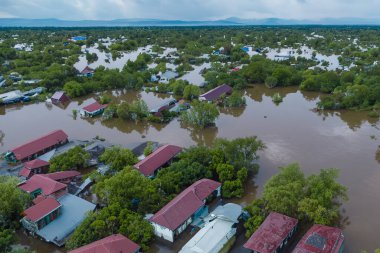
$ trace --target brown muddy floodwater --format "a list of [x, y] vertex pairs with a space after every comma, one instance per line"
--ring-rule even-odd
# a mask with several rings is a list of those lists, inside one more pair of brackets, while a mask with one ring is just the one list
[[[98, 135], [105, 138], [110, 142], [127, 146], [133, 143], [149, 140], [185, 146], [203, 144], [210, 145], [218, 136], [230, 139], [256, 135], [268, 146], [260, 155], [260, 170], [257, 176], [251, 180], [245, 197], [235, 202], [245, 205], [261, 193], [263, 184], [276, 172], [278, 167], [298, 161], [307, 174], [316, 173], [322, 168], [336, 167], [341, 170], [340, 182], [348, 187], [349, 200], [342, 208], [342, 213], [345, 218], [343, 227], [346, 238], [345, 252], [356, 253], [363, 249], [371, 251], [380, 246], [380, 236], [378, 232], [380, 225], [379, 211], [380, 207], [380, 123], [378, 119], [368, 118], [366, 112], [357, 112], [343, 111], [320, 114], [312, 111], [319, 99], [319, 93], [300, 92], [295, 88], [286, 88], [269, 90], [262, 86], [257, 86], [246, 91], [247, 106], [243, 109], [223, 110], [214, 128], [198, 131], [185, 128], [176, 119], [166, 125], [146, 123], [134, 123], [117, 120], [103, 122], [98, 118], [90, 120], [72, 117], [72, 110], [89, 103], [91, 99], [85, 99], [80, 106], [77, 101], [73, 101], [64, 109], [54, 106], [46, 106], [45, 103], [0, 107], [0, 129], [5, 135], [0, 141], [0, 153], [54, 129], [63, 129], [73, 139], [89, 139]], [[116, 99], [129, 101], [140, 98], [144, 99], [150, 107], [158, 106], [168, 96], [131, 92], [120, 92], [112, 92]], [[40, 253], [57, 252], [64, 252], [64, 249], [57, 249], [45, 243], [20, 235], [20, 244], [29, 245]], [[183, 241], [171, 246], [158, 242], [152, 248], [151, 252], [177, 252]], [[276, 91], [285, 97], [283, 102], [277, 106], [272, 102], [271, 97]], [[243, 252], [241, 246], [245, 239], [240, 235], [232, 252]]]

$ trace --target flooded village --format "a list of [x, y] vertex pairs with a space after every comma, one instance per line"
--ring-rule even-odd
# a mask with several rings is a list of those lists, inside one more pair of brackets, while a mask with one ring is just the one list
[[[234, 42], [234, 35], [221, 47], [214, 45], [189, 56], [189, 44], [183, 51], [176, 47], [151, 44], [133, 45], [133, 49], [114, 49], [134, 38], [126, 33], [113, 38], [106, 36], [95, 39], [96, 31], [86, 36], [80, 32], [55, 44], [65, 51], [73, 50], [74, 55], [62, 57], [65, 75], [70, 76], [63, 84], [54, 86], [50, 75], [35, 75], [28, 72], [11, 74], [12, 69], [24, 70], [16, 66], [3, 67], [5, 86], [0, 88], [0, 176], [15, 186], [22, 209], [16, 214], [15, 239], [6, 251], [21, 249], [44, 253], [108, 252], [177, 252], [187, 253], [204, 252], [359, 252], [380, 247], [376, 231], [380, 224], [378, 219], [368, 222], [368, 217], [376, 217], [379, 208], [378, 193], [380, 189], [380, 139], [379, 98], [371, 96], [377, 89], [366, 82], [358, 86], [368, 86], [371, 91], [362, 91], [354, 83], [364, 79], [362, 71], [375, 79], [377, 68], [377, 58], [363, 55], [378, 47], [374, 45], [358, 46], [358, 40], [348, 39], [366, 59], [359, 59], [312, 48], [308, 41], [326, 39], [312, 30], [303, 33], [305, 44], [285, 45], [285, 40], [267, 47], [257, 40]], [[21, 45], [24, 41], [16, 36], [14, 48], [23, 55], [33, 52], [38, 43]]]

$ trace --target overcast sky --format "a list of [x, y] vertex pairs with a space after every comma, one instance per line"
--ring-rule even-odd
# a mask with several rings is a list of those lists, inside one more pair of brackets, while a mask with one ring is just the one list
[[252, 19], [268, 18], [307, 19], [334, 18], [348, 17], [369, 18], [379, 18], [380, 0], [0, 0], [0, 18], [14, 17], [23, 18], [54, 18], [70, 20], [95, 19], [100, 20], [109, 20], [123, 18], [147, 18], [170, 19], [195, 20], [212, 20], [233, 17]]

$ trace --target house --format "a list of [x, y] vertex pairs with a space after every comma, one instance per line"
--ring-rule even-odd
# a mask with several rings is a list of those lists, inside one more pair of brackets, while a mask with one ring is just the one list
[[45, 174], [42, 176], [47, 177], [53, 180], [61, 183], [68, 184], [71, 182], [76, 181], [81, 178], [81, 173], [77, 171], [73, 170], [69, 171], [61, 171]]
[[69, 253], [136, 253], [140, 252], [140, 246], [121, 234], [114, 234], [97, 241], [91, 243], [76, 249], [68, 252]]
[[5, 104], [9, 104], [19, 102], [23, 100], [25, 98], [20, 90], [15, 90], [6, 93], [0, 94], [0, 105], [1, 103]]
[[38, 87], [27, 91], [23, 93], [23, 96], [35, 96], [39, 94], [40, 94], [46, 90], [46, 88], [42, 87]]
[[26, 85], [34, 85], [39, 83], [43, 80], [39, 79], [32, 79], [30, 80], [24, 80], [18, 83], [20, 83]]
[[251, 47], [247, 46], [245, 46], [241, 48], [243, 52], [244, 51], [246, 53], [250, 52], [251, 51]]
[[99, 115], [103, 113], [105, 108], [109, 105], [107, 104], [105, 104], [103, 105], [96, 101], [95, 102], [91, 104], [86, 106], [80, 110], [80, 115], [84, 117], [93, 117]]
[[48, 242], [51, 242], [58, 246], [63, 246], [67, 238], [86, 217], [88, 212], [95, 210], [95, 205], [85, 200], [71, 194], [65, 194], [57, 198], [52, 197], [42, 198], [33, 206], [24, 211], [25, 216], [21, 220], [22, 226], [33, 235], [36, 235]]
[[43, 174], [48, 172], [49, 167], [50, 163], [39, 159], [35, 159], [31, 161], [25, 163], [24, 166], [19, 173], [20, 178], [21, 177], [25, 177], [23, 178], [28, 179], [31, 177], [36, 174]]
[[170, 110], [172, 108], [176, 105], [177, 101], [176, 99], [170, 99], [166, 101], [163, 104], [158, 107], [151, 110], [150, 109], [150, 113], [158, 117], [162, 116], [162, 114], [161, 113], [166, 110]]
[[295, 253], [342, 253], [344, 249], [344, 240], [345, 242], [344, 236], [339, 228], [325, 226], [323, 225], [315, 225], [309, 229], [299, 242], [295, 248], [292, 252]]
[[274, 253], [278, 252], [285, 247], [289, 240], [293, 235], [297, 228], [298, 220], [284, 215], [276, 212], [271, 212], [257, 230], [253, 234], [249, 239], [244, 245], [244, 247], [252, 252], [257, 253]]
[[65, 92], [61, 91], [56, 91], [58, 92], [55, 92], [51, 98], [52, 103], [55, 104], [61, 104], [65, 103], [69, 101], [69, 97], [67, 96]]
[[206, 222], [200, 231], [195, 234], [182, 248], [178, 253], [217, 253], [221, 251], [236, 233], [236, 224], [240, 221], [238, 220], [242, 213], [242, 208], [240, 205], [229, 203], [222, 206], [218, 206], [208, 217], [205, 218]]
[[87, 66], [80, 72], [79, 76], [86, 77], [92, 77], [94, 74], [94, 69], [93, 69], [88, 66]]
[[229, 95], [232, 93], [232, 89], [229, 85], [225, 84], [223, 84], [199, 96], [199, 100], [202, 101], [214, 102], [215, 101], [219, 99], [224, 95]]
[[160, 77], [160, 78], [159, 82], [161, 83], [168, 84], [170, 80], [171, 80], [178, 77], [180, 75], [176, 72], [172, 71], [167, 71], [163, 73]]
[[72, 37], [68, 40], [70, 41], [75, 42], [83, 41], [85, 41], [88, 39], [84, 36], [74, 36], [76, 37]]
[[4, 156], [5, 159], [10, 162], [24, 162], [32, 160], [58, 147], [68, 143], [68, 137], [66, 133], [62, 130], [56, 130], [41, 137], [31, 141], [27, 143], [12, 149], [5, 153]]
[[155, 235], [171, 242], [174, 242], [175, 238], [179, 236], [191, 223], [195, 219], [204, 212], [207, 199], [212, 196], [216, 197], [220, 196], [221, 183], [208, 179], [202, 179], [189, 186], [149, 219], [154, 228]]
[[32, 196], [33, 199], [37, 198], [37, 196], [42, 195], [40, 196], [46, 198], [48, 197], [52, 197], [57, 198], [62, 196], [67, 193], [67, 185], [54, 180], [50, 178], [45, 176], [46, 175], [36, 174], [38, 175], [33, 175], [31, 178], [26, 181], [19, 184], [18, 187], [19, 188], [24, 191], [28, 193]]
[[145, 176], [148, 177], [152, 177], [156, 176], [156, 175], [160, 168], [161, 168], [166, 164], [170, 163], [170, 162], [176, 155], [182, 151], [182, 148], [178, 146], [168, 144], [160, 147], [152, 153], [136, 164], [133, 166], [137, 169]]
[[22, 79], [22, 75], [20, 75], [20, 74], [16, 72], [12, 72], [11, 74], [10, 72], [9, 79], [10, 79], [15, 82], [21, 81]]
[[6, 81], [2, 75], [0, 75], [0, 87], [1, 87], [5, 86], [6, 82]]

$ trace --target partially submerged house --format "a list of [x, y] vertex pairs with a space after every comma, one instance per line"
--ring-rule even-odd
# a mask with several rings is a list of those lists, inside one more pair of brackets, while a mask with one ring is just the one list
[[25, 178], [25, 179], [29, 179], [31, 177], [36, 174], [44, 174], [48, 172], [49, 167], [50, 163], [37, 158], [31, 161], [24, 163], [24, 166], [19, 173], [19, 176]]
[[31, 141], [27, 143], [17, 147], [10, 150], [4, 154], [5, 159], [10, 162], [24, 162], [32, 160], [54, 149], [67, 143], [68, 141], [68, 137], [66, 133], [62, 130], [56, 130], [41, 137]]
[[156, 176], [158, 171], [165, 165], [171, 162], [174, 157], [179, 154], [182, 150], [182, 148], [178, 146], [168, 144], [160, 147], [152, 153], [136, 164], [133, 166], [137, 169], [145, 176], [148, 177], [154, 177]]
[[229, 203], [222, 206], [218, 206], [209, 216], [205, 218], [206, 222], [202, 229], [196, 233], [194, 237], [185, 244], [180, 251], [180, 253], [217, 253], [221, 251], [227, 244], [230, 240], [236, 233], [236, 226], [242, 213], [242, 208], [240, 205]]
[[172, 71], [169, 70], [160, 75], [160, 77], [159, 82], [161, 83], [168, 84], [170, 80], [177, 78], [180, 75], [176, 72]]
[[5, 104], [9, 104], [19, 102], [23, 100], [24, 98], [23, 93], [19, 90], [15, 90], [6, 93], [0, 94], [0, 105], [1, 103]]
[[75, 36], [73, 37], [72, 37], [68, 40], [74, 42], [86, 41], [87, 39], [87, 37], [83, 36]]
[[93, 69], [88, 66], [87, 66], [80, 72], [79, 76], [86, 77], [92, 77], [94, 74], [94, 69]]
[[22, 75], [17, 72], [12, 72], [11, 74], [10, 72], [9, 79], [10, 79], [14, 82], [17, 82], [22, 80]]
[[71, 194], [66, 194], [56, 199], [50, 197], [43, 199], [33, 206], [24, 211], [25, 216], [22, 218], [21, 222], [24, 228], [28, 230], [31, 234], [36, 235], [42, 238], [47, 242], [51, 242], [58, 246], [62, 246], [65, 244], [65, 240], [86, 217], [88, 212], [95, 210], [95, 205], [83, 199]]
[[22, 94], [25, 96], [35, 96], [39, 94], [40, 94], [46, 90], [46, 88], [42, 87], [36, 87], [36, 88], [26, 91]]
[[257, 253], [274, 253], [278, 252], [285, 247], [289, 240], [294, 234], [297, 228], [298, 220], [276, 212], [271, 212], [260, 226], [252, 235], [244, 245], [244, 247], [252, 252]]
[[340, 228], [330, 227], [322, 225], [315, 225], [309, 229], [299, 242], [295, 248], [292, 252], [295, 253], [342, 253], [344, 249], [344, 236]]
[[65, 103], [69, 101], [69, 98], [64, 91], [59, 91], [55, 92], [51, 98], [52, 103], [55, 104], [61, 104]]
[[206, 205], [206, 200], [213, 196], [216, 197], [220, 196], [221, 183], [208, 179], [202, 179], [189, 186], [149, 219], [154, 228], [155, 235], [171, 242], [173, 242], [192, 222], [196, 218], [205, 211]]
[[151, 110], [150, 109], [150, 113], [158, 117], [162, 116], [162, 114], [161, 113], [166, 110], [170, 110], [172, 108], [176, 105], [177, 101], [176, 99], [169, 99], [159, 106], [158, 107]]
[[99, 115], [101, 115], [104, 111], [104, 110], [108, 105], [109, 104], [105, 104], [103, 105], [96, 101], [95, 102], [82, 108], [80, 111], [80, 115], [84, 117], [93, 117]]
[[205, 101], [212, 102], [219, 100], [222, 96], [226, 95], [230, 95], [232, 92], [232, 87], [226, 84], [223, 84], [199, 96], [199, 100], [201, 101]]
[[26, 181], [18, 185], [20, 189], [28, 193], [32, 196], [34, 205], [30, 207], [23, 212], [24, 216], [21, 221], [24, 228], [34, 235], [37, 235], [48, 242], [52, 242], [58, 246], [62, 246], [65, 242], [65, 240], [85, 218], [88, 212], [95, 209], [95, 205], [83, 199], [68, 193], [68, 185], [65, 183], [70, 183], [78, 174], [79, 172], [65, 171], [48, 174], [41, 174], [35, 175]]
[[140, 252], [140, 246], [126, 237], [120, 234], [114, 234], [97, 241], [91, 243], [81, 247], [68, 252], [69, 253], [136, 253]]
[[0, 87], [1, 87], [5, 86], [6, 82], [6, 81], [2, 75], [0, 75]]

